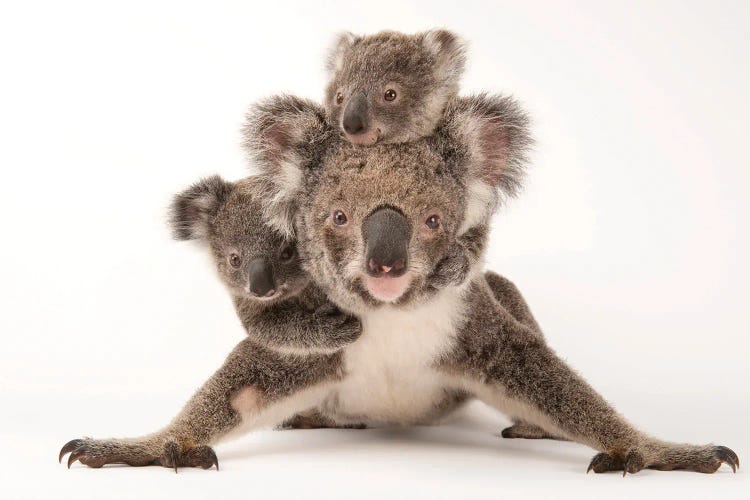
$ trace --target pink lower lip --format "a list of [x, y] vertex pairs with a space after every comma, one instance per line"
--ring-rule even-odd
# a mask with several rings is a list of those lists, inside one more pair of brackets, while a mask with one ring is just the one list
[[375, 129], [372, 131], [367, 133], [355, 135], [346, 134], [347, 139], [354, 144], [361, 145], [374, 145], [378, 141], [380, 134], [380, 129]]
[[378, 300], [386, 302], [391, 302], [397, 300], [407, 289], [411, 279], [408, 273], [396, 278], [386, 277], [374, 277], [368, 276], [364, 279], [368, 291], [372, 296]]

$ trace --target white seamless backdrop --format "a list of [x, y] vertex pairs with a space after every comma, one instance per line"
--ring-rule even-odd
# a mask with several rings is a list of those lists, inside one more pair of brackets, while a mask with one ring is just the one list
[[750, 241], [748, 234], [750, 45], [747, 36], [750, 9], [746, 2], [410, 2], [133, 2], [19, 2], [0, 6], [0, 149], [3, 243], [0, 247], [0, 424], [0, 488], [10, 493], [4, 498], [175, 496], [188, 497], [463, 497], [501, 496], [624, 497], [672, 494], [733, 498], [750, 490], [745, 469], [733, 476], [727, 467], [714, 476], [646, 471], [632, 477], [585, 475], [592, 450], [570, 443], [502, 440], [497, 434], [507, 420], [476, 403], [443, 427], [391, 430], [261, 432], [217, 447], [222, 471], [112, 468], [97, 470], [56, 465], [56, 452], [65, 441], [85, 434], [97, 437], [138, 435], [163, 426], [244, 335], [227, 298], [200, 249], [170, 240], [164, 213], [171, 195], [201, 176], [217, 173], [236, 179], [248, 173], [238, 131], [249, 103], [282, 90], [319, 100], [323, 93], [325, 52], [337, 30], [371, 33], [385, 28], [411, 32], [439, 26], [455, 30], [471, 43], [463, 93], [488, 90], [515, 94], [532, 113], [537, 143], [525, 191], [497, 215], [486, 266], [514, 280], [525, 295], [552, 345], [635, 424], [665, 439], [726, 444], [749, 461]]

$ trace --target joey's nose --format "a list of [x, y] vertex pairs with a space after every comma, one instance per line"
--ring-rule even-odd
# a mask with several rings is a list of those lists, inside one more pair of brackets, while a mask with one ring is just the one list
[[366, 96], [362, 92], [358, 92], [351, 97], [345, 108], [342, 121], [343, 128], [347, 134], [354, 135], [361, 134], [367, 131], [369, 127], [369, 113]]
[[275, 292], [275, 286], [272, 267], [269, 262], [264, 259], [256, 259], [250, 262], [248, 273], [249, 273], [249, 287], [251, 294], [257, 297], [271, 297]]
[[376, 210], [364, 219], [362, 226], [363, 238], [366, 244], [367, 274], [374, 277], [398, 277], [406, 273], [408, 262], [408, 248], [411, 235], [411, 227], [405, 216], [396, 209], [389, 207], [383, 207]]

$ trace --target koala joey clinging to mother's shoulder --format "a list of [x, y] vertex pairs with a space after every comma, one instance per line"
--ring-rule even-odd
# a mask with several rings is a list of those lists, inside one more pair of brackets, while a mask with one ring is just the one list
[[303, 269], [294, 241], [266, 225], [258, 193], [264, 188], [262, 179], [252, 177], [231, 183], [216, 175], [201, 180], [175, 196], [171, 206], [170, 221], [175, 239], [200, 241], [210, 249], [219, 277], [232, 296], [237, 313], [249, 335], [272, 347], [311, 353], [335, 350], [355, 340], [362, 330], [358, 320], [339, 311], [312, 282]]

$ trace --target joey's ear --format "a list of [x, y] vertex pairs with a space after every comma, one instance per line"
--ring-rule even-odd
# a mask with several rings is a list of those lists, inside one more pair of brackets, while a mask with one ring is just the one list
[[305, 172], [318, 168], [329, 141], [336, 134], [327, 122], [324, 109], [312, 101], [289, 95], [280, 95], [267, 98], [254, 105], [247, 114], [247, 120], [243, 130], [244, 146], [264, 180], [263, 198], [264, 208], [268, 221], [277, 228], [287, 233], [291, 231], [289, 216], [292, 212], [295, 199], [301, 189]]
[[445, 80], [448, 85], [455, 85], [457, 92], [457, 87], [464, 70], [466, 59], [466, 44], [459, 36], [450, 31], [443, 29], [435, 29], [423, 33], [422, 38], [423, 45], [428, 52], [433, 55], [436, 63], [436, 70], [438, 77]]
[[174, 197], [169, 210], [169, 222], [175, 239], [182, 240], [204, 239], [208, 236], [210, 221], [228, 197], [233, 187], [233, 183], [226, 181], [217, 175], [202, 179]]
[[447, 108], [445, 125], [450, 141], [457, 143], [466, 153], [465, 162], [470, 180], [478, 180], [496, 189], [504, 196], [514, 196], [521, 188], [530, 149], [533, 143], [529, 128], [529, 117], [514, 98], [507, 96], [479, 94], [454, 99]]
[[341, 32], [336, 37], [327, 57], [326, 68], [329, 73], [334, 73], [340, 69], [346, 52], [353, 44], [362, 38], [349, 32]]

